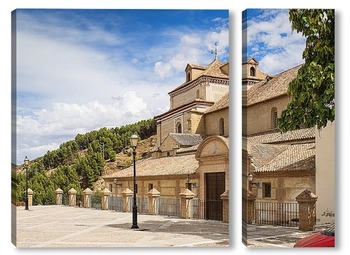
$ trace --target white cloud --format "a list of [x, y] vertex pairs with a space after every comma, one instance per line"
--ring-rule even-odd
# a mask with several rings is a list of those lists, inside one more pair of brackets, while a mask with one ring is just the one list
[[123, 108], [122, 108], [125, 112], [129, 112], [133, 114], [134, 115], [138, 115], [144, 110], [147, 108], [147, 104], [143, 101], [143, 98], [137, 96], [135, 91], [128, 91], [128, 92], [124, 94], [123, 99]]
[[255, 57], [262, 60], [259, 61], [261, 70], [270, 74], [274, 74], [302, 63], [302, 53], [305, 46], [305, 38], [303, 38], [301, 34], [292, 31], [291, 24], [289, 20], [288, 10], [268, 10], [270, 11], [265, 11], [259, 16], [248, 21], [246, 33], [247, 33], [247, 45], [251, 52], [251, 56], [247, 57]]
[[[64, 20], [55, 20], [55, 16], [46, 16], [46, 22], [37, 22], [25, 15], [24, 21], [17, 24], [17, 62], [17, 136], [18, 140], [17, 155], [21, 158], [31, 150], [32, 158], [43, 155], [48, 149], [74, 138], [76, 134], [88, 132], [103, 127], [113, 127], [136, 122], [142, 119], [150, 118], [169, 109], [169, 101], [168, 92], [183, 82], [185, 77], [182, 73], [187, 63], [206, 64], [212, 61], [210, 51], [216, 41], [223, 50], [221, 54], [228, 54], [228, 29], [220, 28], [210, 32], [195, 31], [182, 27], [178, 30], [174, 28], [159, 31], [159, 36], [166, 35], [161, 43], [148, 44], [142, 43], [117, 32], [109, 33], [92, 24], [86, 23], [86, 29], [82, 30], [69, 27]], [[120, 46], [123, 41], [130, 42]], [[142, 38], [139, 33], [137, 38]]]
[[184, 71], [185, 68], [188, 63], [203, 64], [205, 65], [210, 63], [213, 59], [212, 50], [213, 52], [215, 43], [217, 43], [218, 57], [221, 58], [228, 58], [229, 52], [228, 53], [229, 45], [229, 31], [227, 27], [221, 27], [214, 31], [207, 32], [193, 31], [187, 34], [181, 33], [173, 33], [174, 39], [173, 41], [178, 43], [165, 49], [161, 48], [153, 49], [152, 54], [155, 52], [161, 52], [162, 54], [159, 61], [155, 62], [154, 71], [158, 78], [164, 79]]
[[169, 63], [165, 63], [161, 61], [157, 61], [154, 66], [154, 70], [157, 76], [161, 79], [163, 79], [170, 76], [173, 72], [173, 68], [171, 64]]

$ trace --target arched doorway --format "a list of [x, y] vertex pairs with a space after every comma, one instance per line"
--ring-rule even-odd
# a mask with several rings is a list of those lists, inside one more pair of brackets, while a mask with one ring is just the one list
[[229, 148], [228, 139], [217, 135], [208, 137], [199, 145], [196, 155], [196, 159], [200, 162], [197, 171], [199, 174], [201, 184], [199, 188], [198, 196], [201, 203], [203, 205], [201, 209], [201, 218], [212, 220], [216, 220], [223, 221], [223, 206], [221, 196], [224, 192], [229, 190]]

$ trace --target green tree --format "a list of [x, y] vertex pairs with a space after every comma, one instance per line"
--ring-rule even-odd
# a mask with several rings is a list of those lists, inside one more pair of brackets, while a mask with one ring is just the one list
[[291, 9], [289, 12], [289, 18], [292, 24], [292, 29], [301, 33], [306, 39], [306, 44], [303, 53], [303, 58], [305, 62], [299, 70], [296, 78], [289, 84], [288, 93], [291, 97], [291, 102], [288, 104], [287, 109], [282, 112], [281, 116], [277, 121], [278, 126], [282, 132], [298, 129], [304, 127], [311, 127], [316, 125], [319, 129], [325, 127], [328, 121], [332, 122], [335, 118], [335, 52], [334, 48], [335, 32], [335, 13], [333, 9]]

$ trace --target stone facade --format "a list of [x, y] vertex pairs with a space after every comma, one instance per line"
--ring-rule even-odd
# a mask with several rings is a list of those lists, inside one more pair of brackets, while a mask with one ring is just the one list
[[244, 109], [242, 124], [242, 130], [244, 135], [249, 135], [269, 131], [276, 129], [275, 123], [274, 114], [277, 113], [277, 117], [280, 117], [282, 112], [286, 107], [290, 100], [286, 94], [277, 98], [252, 105]]
[[157, 124], [157, 145], [160, 146], [163, 142], [169, 133], [183, 133], [200, 134], [205, 135], [206, 128], [204, 124], [203, 116], [206, 110], [228, 93], [229, 89], [228, 63], [223, 64], [216, 59], [207, 66], [187, 65], [185, 70], [186, 76], [186, 82], [169, 92], [170, 98], [170, 107], [169, 111], [155, 117]]
[[[251, 59], [243, 63], [242, 72], [243, 74], [242, 85], [246, 87], [246, 92], [241, 96], [246, 97], [242, 106], [243, 122], [242, 131], [244, 144], [242, 153], [243, 157], [242, 167], [243, 185], [246, 195], [243, 199], [246, 205], [247, 220], [249, 216], [248, 196], [254, 195], [257, 202], [295, 202], [295, 197], [306, 189], [315, 192], [315, 133], [308, 129], [292, 131], [282, 134], [277, 130], [276, 119], [281, 116], [281, 112], [285, 109], [290, 101], [290, 97], [287, 94], [288, 85], [296, 76], [300, 66], [295, 67], [273, 76], [267, 75], [260, 71], [258, 63], [255, 59]], [[251, 175], [252, 181], [248, 182], [248, 175]], [[256, 79], [251, 76], [254, 72]]]
[[[201, 66], [188, 64], [185, 70], [185, 82], [169, 92], [170, 100], [170, 110], [155, 117], [157, 124], [157, 145], [153, 148], [152, 158], [138, 161], [136, 165], [137, 179], [137, 196], [142, 202], [146, 197], [150, 203], [147, 208], [151, 214], [155, 213], [154, 203], [159, 200], [150, 197], [150, 193], [156, 189], [158, 198], [171, 198], [181, 201], [180, 216], [184, 218], [198, 217], [197, 218], [217, 219], [229, 222], [229, 200], [228, 196], [229, 184], [229, 145], [228, 141], [229, 131], [229, 99], [228, 94], [229, 88], [228, 63], [222, 63], [216, 59], [207, 66]], [[104, 177], [106, 187], [112, 187], [112, 195], [120, 197], [125, 190], [133, 188], [133, 177], [131, 167]], [[209, 216], [206, 208], [211, 203], [207, 200], [205, 187], [211, 186], [215, 187], [215, 179], [208, 179], [206, 175], [219, 173], [221, 179], [224, 173], [224, 180], [220, 180], [220, 191], [216, 190], [216, 203], [220, 205], [219, 215]], [[191, 211], [194, 207], [194, 201], [196, 201], [196, 212]], [[211, 205], [212, 211], [216, 211], [217, 207]]]

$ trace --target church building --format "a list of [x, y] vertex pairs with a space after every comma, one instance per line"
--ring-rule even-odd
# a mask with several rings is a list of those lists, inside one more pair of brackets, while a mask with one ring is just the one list
[[[157, 137], [155, 147], [150, 151], [151, 157], [137, 161], [136, 165], [137, 173], [137, 196], [139, 201], [145, 201], [149, 191], [153, 189], [160, 193], [160, 198], [174, 201], [172, 205], [174, 212], [178, 211], [180, 194], [190, 191], [194, 198], [193, 208], [191, 217], [212, 220], [228, 221], [228, 206], [224, 212], [222, 199], [228, 199], [229, 183], [229, 63], [222, 63], [216, 58], [206, 66], [191, 64], [186, 65], [184, 75], [184, 82], [168, 93], [170, 98], [170, 106], [169, 110], [155, 117], [157, 128]], [[112, 194], [120, 197], [125, 189], [133, 190], [133, 166], [103, 177], [107, 187], [112, 187]], [[139, 208], [147, 207], [146, 205], [138, 204]]]

